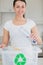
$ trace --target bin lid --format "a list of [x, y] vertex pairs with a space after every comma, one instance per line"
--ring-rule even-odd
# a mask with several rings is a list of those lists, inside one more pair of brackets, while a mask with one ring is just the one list
[[33, 48], [36, 53], [42, 53], [42, 49], [37, 46], [33, 46], [35, 47]]
[[8, 54], [13, 53], [20, 53], [21, 51], [20, 50], [22, 49], [12, 47], [10, 46], [4, 48], [0, 48], [0, 54], [5, 53], [10, 53]]

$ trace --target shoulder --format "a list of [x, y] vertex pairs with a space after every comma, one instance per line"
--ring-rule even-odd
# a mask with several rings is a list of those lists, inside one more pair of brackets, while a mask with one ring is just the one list
[[10, 21], [6, 21], [4, 24], [3, 28], [7, 30], [9, 30], [11, 26], [11, 21], [13, 20], [8, 20]]
[[31, 29], [35, 26], [36, 26], [36, 25], [35, 21], [31, 20], [33, 19], [27, 18], [28, 25], [29, 25]]
[[31, 24], [36, 24], [35, 21], [31, 20], [33, 19], [27, 18], [27, 22]]
[[9, 20], [4, 23], [4, 27], [10, 27], [11, 25], [12, 20]]

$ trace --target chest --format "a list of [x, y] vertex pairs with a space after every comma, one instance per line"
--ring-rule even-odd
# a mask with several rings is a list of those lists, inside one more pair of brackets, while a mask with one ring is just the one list
[[9, 33], [10, 33], [10, 37], [14, 37], [18, 36], [16, 37], [25, 36], [29, 36], [31, 32], [30, 26], [26, 25], [25, 26], [21, 26], [17, 27], [15, 26], [10, 28]]

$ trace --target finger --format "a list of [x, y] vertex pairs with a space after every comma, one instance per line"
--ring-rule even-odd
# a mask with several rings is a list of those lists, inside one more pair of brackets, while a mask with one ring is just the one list
[[2, 45], [0, 45], [0, 48], [2, 48]]

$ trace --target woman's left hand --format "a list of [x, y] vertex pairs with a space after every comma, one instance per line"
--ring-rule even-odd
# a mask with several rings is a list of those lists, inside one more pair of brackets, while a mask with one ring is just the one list
[[38, 44], [42, 44], [42, 40], [38, 32], [37, 27], [33, 27], [32, 29], [31, 36], [30, 34], [31, 39], [35, 40], [37, 43]]
[[33, 40], [37, 41], [38, 39], [38, 35], [33, 33], [31, 33], [30, 38]]

